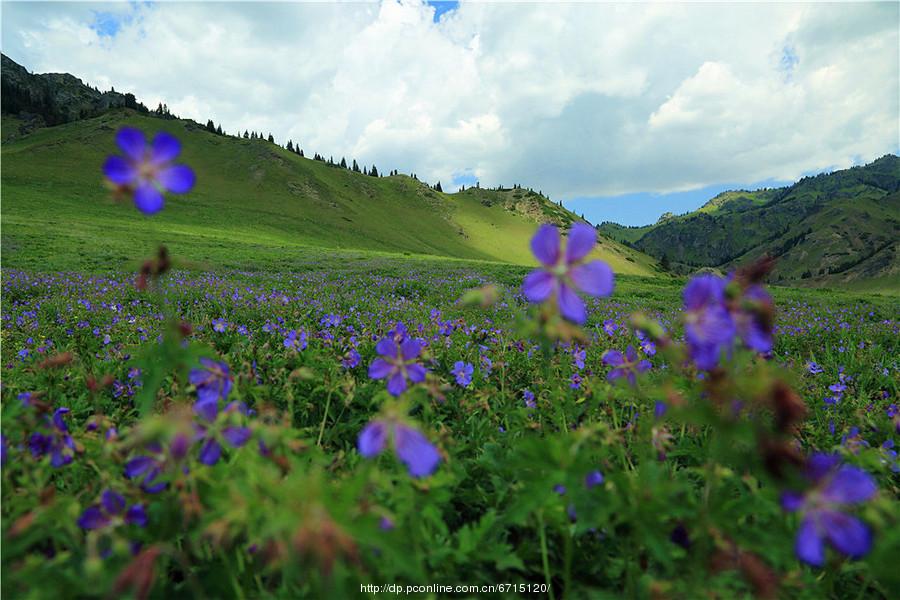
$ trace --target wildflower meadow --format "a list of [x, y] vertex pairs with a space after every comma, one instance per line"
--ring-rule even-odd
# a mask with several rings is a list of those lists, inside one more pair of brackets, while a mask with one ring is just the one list
[[[428, 597], [653, 598], [900, 598], [900, 461], [900, 313], [892, 298], [767, 286], [771, 260], [759, 259], [729, 273], [654, 280], [619, 275], [591, 254], [598, 238], [594, 228], [577, 222], [567, 230], [537, 224], [530, 241], [534, 270], [494, 263], [376, 256], [350, 262], [325, 255], [302, 270], [215, 271], [182, 268], [164, 247], [146, 248], [147, 261], [133, 272], [51, 272], [2, 270], [2, 592], [6, 598], [340, 598], [406, 594]], [[122, 128], [98, 173], [129, 212], [152, 228], [153, 216], [205, 184], [179, 158], [180, 142], [170, 134]]]

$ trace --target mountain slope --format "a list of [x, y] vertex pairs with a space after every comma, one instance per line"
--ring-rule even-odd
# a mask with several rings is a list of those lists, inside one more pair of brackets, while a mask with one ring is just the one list
[[[564, 227], [579, 218], [536, 193], [521, 190], [479, 190], [445, 195], [408, 176], [371, 177], [301, 157], [269, 142], [211, 134], [193, 121], [157, 118], [126, 109], [113, 109], [98, 117], [37, 129], [2, 145], [3, 227], [3, 266], [41, 269], [80, 268], [98, 269], [117, 268], [151, 254], [157, 241], [164, 241], [176, 257], [202, 264], [251, 267], [290, 263], [295, 254], [320, 249], [417, 254], [533, 265], [527, 242], [539, 222], [554, 222]], [[194, 167], [199, 183], [189, 195], [169, 197], [164, 211], [148, 220], [133, 208], [114, 203], [103, 184], [100, 168], [107, 154], [115, 153], [114, 133], [125, 124], [142, 129], [149, 134], [166, 129], [182, 140], [184, 148], [180, 159]], [[622, 274], [654, 275], [655, 261], [622, 245], [605, 241], [596, 253]], [[15, 118], [4, 116], [3, 127], [16, 126]]]
[[772, 280], [828, 284], [847, 284], [875, 278], [892, 285], [900, 278], [897, 247], [900, 241], [900, 157], [887, 155], [867, 165], [806, 178], [787, 188], [729, 192], [721, 194], [696, 211], [643, 228], [626, 228], [613, 224], [601, 224], [599, 231], [660, 259], [666, 258], [679, 270], [686, 272], [704, 267], [727, 270], [765, 254], [779, 258]]

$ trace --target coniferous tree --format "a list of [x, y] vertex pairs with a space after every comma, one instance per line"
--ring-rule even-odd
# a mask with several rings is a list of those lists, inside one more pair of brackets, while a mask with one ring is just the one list
[[443, 192], [440, 181], [438, 181], [434, 189], [439, 192]]
[[249, 139], [249, 133], [246, 129], [243, 135], [244, 140], [245, 139]]
[[218, 125], [216, 129], [216, 133], [219, 135], [224, 135], [221, 125]]
[[346, 169], [347, 168], [347, 164], [345, 159], [346, 158], [342, 157], [340, 163], [340, 167], [344, 169]]
[[377, 169], [375, 165], [373, 165], [371, 169], [369, 174], [374, 177], [379, 177]]
[[354, 159], [353, 158], [351, 169], [353, 172], [360, 173], [361, 171], [356, 160]]
[[271, 133], [268, 136], [268, 142], [273, 143], [276, 141]]
[[206, 130], [212, 133], [215, 133], [216, 131], [214, 122], [211, 119], [207, 122], [206, 126]]
[[291, 152], [293, 152], [294, 148], [293, 149], [293, 144], [291, 140], [289, 140], [287, 144], [286, 149]]
[[302, 149], [299, 150], [299, 155], [302, 157], [304, 157], [304, 153]]

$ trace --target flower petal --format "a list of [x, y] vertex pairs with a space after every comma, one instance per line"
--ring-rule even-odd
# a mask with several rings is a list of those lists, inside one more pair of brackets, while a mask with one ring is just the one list
[[231, 446], [236, 448], [242, 446], [250, 439], [252, 432], [250, 428], [237, 426], [228, 426], [222, 429], [222, 435]]
[[685, 287], [683, 293], [684, 306], [686, 310], [695, 310], [705, 306], [716, 305], [722, 305], [724, 302], [725, 281], [720, 277], [712, 274], [701, 274], [692, 278]]
[[185, 165], [175, 165], [162, 169], [157, 173], [156, 178], [157, 182], [166, 190], [172, 193], [181, 194], [189, 192], [193, 187], [196, 181], [196, 177], [192, 169]]
[[89, 530], [96, 529], [103, 527], [109, 523], [109, 518], [104, 514], [99, 506], [95, 505], [87, 508], [82, 514], [77, 521], [77, 525], [83, 529]]
[[101, 496], [101, 504], [104, 511], [108, 514], [117, 514], [125, 508], [126, 503], [125, 499], [122, 495], [110, 490], [105, 490]]
[[570, 264], [582, 259], [588, 255], [596, 243], [596, 232], [593, 227], [583, 223], [576, 223], [571, 228], [568, 237], [566, 252], [566, 262]]
[[538, 269], [531, 272], [525, 279], [523, 283], [523, 294], [530, 302], [537, 303], [543, 302], [553, 293], [556, 283], [556, 277], [551, 273], [542, 269]]
[[389, 393], [396, 397], [401, 395], [406, 390], [407, 386], [406, 378], [404, 376], [398, 369], [389, 379], [386, 386]]
[[612, 270], [605, 262], [599, 261], [592, 261], [592, 262], [576, 266], [569, 270], [569, 275], [576, 287], [581, 291], [592, 296], [608, 296], [613, 293], [614, 285], [614, 275]]
[[391, 337], [387, 337], [380, 340], [376, 345], [376, 353], [383, 357], [395, 358], [399, 356], [399, 347], [395, 341]]
[[409, 474], [415, 477], [421, 477], [429, 475], [434, 472], [440, 462], [440, 455], [436, 447], [430, 443], [426, 437], [419, 431], [403, 424], [397, 424], [395, 431], [394, 442], [397, 455], [407, 466]]
[[870, 550], [872, 542], [872, 534], [868, 527], [857, 517], [835, 511], [822, 511], [820, 515], [820, 522], [831, 544], [840, 552], [852, 558], [859, 558], [865, 555]]
[[180, 142], [177, 138], [166, 132], [160, 131], [155, 136], [152, 142], [151, 159], [155, 164], [159, 164], [170, 161], [177, 157], [181, 150], [181, 146]]
[[149, 456], [139, 456], [125, 463], [124, 472], [125, 477], [130, 478], [138, 477], [148, 471], [151, 467], [155, 465], [155, 460]]
[[145, 214], [150, 215], [157, 213], [163, 208], [164, 203], [164, 199], [161, 193], [151, 184], [147, 182], [139, 184], [134, 193], [134, 202], [137, 208]]
[[829, 502], [843, 504], [853, 504], [868, 501], [877, 491], [877, 485], [870, 475], [861, 469], [850, 465], [842, 465], [829, 480], [822, 492], [822, 497]]
[[368, 375], [372, 379], [381, 379], [386, 377], [391, 373], [394, 368], [395, 367], [385, 360], [377, 357], [370, 365]]
[[623, 354], [619, 351], [614, 349], [610, 349], [605, 352], [602, 358], [603, 363], [610, 366], [618, 366], [622, 364], [625, 360]]
[[404, 361], [410, 361], [418, 357], [422, 349], [422, 345], [420, 341], [416, 339], [408, 338], [401, 343], [401, 354]]
[[806, 517], [802, 521], [795, 540], [795, 553], [800, 560], [814, 566], [823, 566], [825, 558], [823, 541], [819, 534], [814, 520], [810, 517]]
[[129, 127], [123, 127], [117, 132], [115, 140], [120, 149], [128, 156], [135, 160], [143, 160], [146, 146], [145, 136], [143, 132], [135, 128]]
[[126, 523], [136, 525], [139, 527], [145, 527], [148, 521], [146, 510], [143, 504], [136, 504], [131, 506], [126, 513], [125, 520]]
[[365, 426], [359, 435], [357, 445], [359, 451], [361, 455], [367, 458], [372, 458], [381, 452], [384, 448], [387, 435], [387, 426], [381, 421], [374, 421]]
[[560, 255], [560, 237], [559, 232], [555, 226], [548, 224], [544, 224], [539, 227], [532, 239], [530, 243], [533, 254], [541, 263], [547, 266], [553, 266], [558, 262]]
[[200, 399], [196, 402], [194, 404], [193, 408], [195, 413], [204, 419], [209, 422], [214, 422], [218, 414], [218, 397], [216, 393], [208, 394], [200, 394]]
[[201, 463], [210, 466], [214, 465], [219, 461], [221, 454], [221, 445], [214, 439], [208, 439], [202, 447], [200, 451], [199, 459]]
[[567, 285], [561, 284], [559, 287], [559, 299], [558, 297], [560, 311], [564, 318], [576, 324], [582, 324], [587, 320], [586, 308], [582, 299]]
[[419, 383], [425, 380], [427, 372], [426, 368], [419, 364], [415, 363], [409, 365], [406, 367], [408, 376], [410, 381], [414, 383]]
[[121, 156], [115, 155], [107, 158], [102, 169], [105, 177], [115, 184], [120, 185], [129, 185], [135, 182], [138, 172], [133, 163]]

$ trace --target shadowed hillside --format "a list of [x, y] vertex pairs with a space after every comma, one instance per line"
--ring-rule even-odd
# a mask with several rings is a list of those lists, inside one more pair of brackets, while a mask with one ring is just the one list
[[766, 254], [779, 258], [772, 281], [823, 284], [883, 285], [889, 288], [900, 284], [900, 193], [900, 157], [887, 155], [867, 165], [806, 178], [787, 188], [724, 192], [696, 211], [635, 229], [605, 222], [599, 228], [601, 233], [672, 264], [674, 269], [685, 273], [704, 267], [726, 270]]
[[[118, 267], [153, 253], [152, 240], [163, 238], [175, 255], [194, 262], [247, 268], [291, 262], [293, 252], [318, 248], [417, 254], [527, 264], [533, 263], [527, 243], [538, 223], [552, 222], [565, 227], [579, 218], [536, 193], [519, 190], [475, 190], [446, 195], [408, 176], [371, 177], [302, 157], [269, 142], [213, 134], [191, 120], [160, 119], [127, 109], [114, 109], [98, 117], [35, 130], [3, 145], [3, 265], [45, 269]], [[122, 125], [136, 126], [150, 135], [159, 130], [167, 130], [183, 140], [182, 158], [196, 170], [199, 184], [189, 195], [169, 197], [164, 212], [147, 219], [130, 206], [115, 204], [104, 186], [100, 168], [107, 154], [116, 152], [113, 136]], [[622, 274], [654, 274], [653, 260], [624, 246], [606, 241], [597, 253]], [[3, 127], [15, 126], [17, 119], [6, 116]]]

